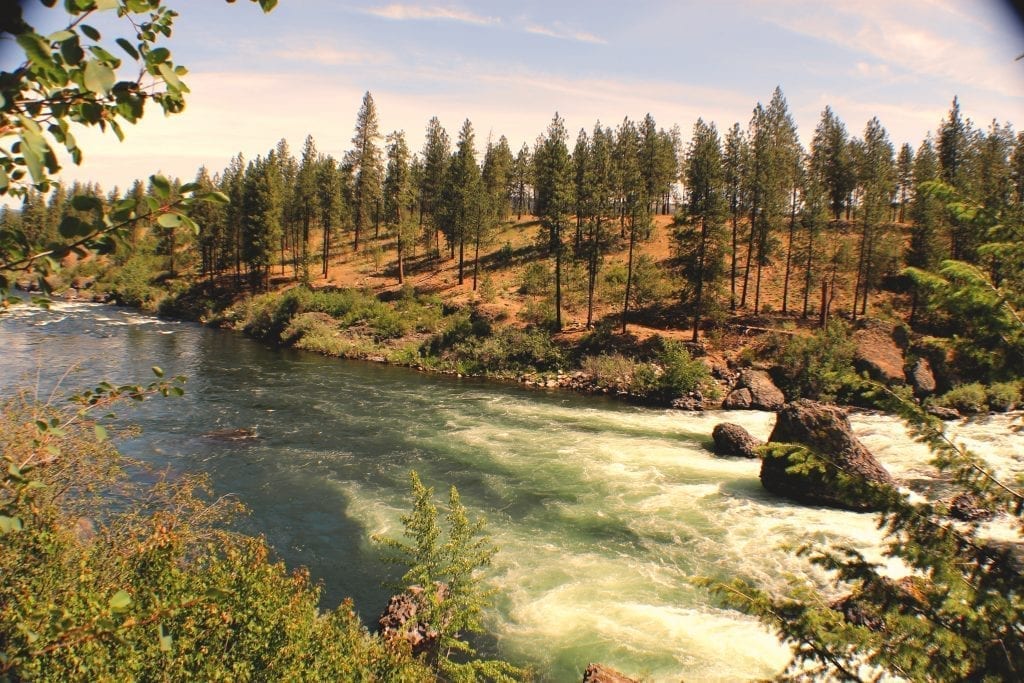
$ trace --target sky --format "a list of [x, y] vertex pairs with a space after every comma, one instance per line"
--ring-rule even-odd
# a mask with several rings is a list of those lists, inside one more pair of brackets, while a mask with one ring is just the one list
[[[119, 142], [110, 134], [78, 133], [86, 157], [80, 168], [65, 162], [61, 178], [96, 181], [108, 190], [156, 172], [191, 180], [200, 165], [219, 172], [239, 151], [250, 160], [286, 138], [297, 157], [307, 135], [312, 135], [319, 150], [340, 158], [351, 145], [356, 115], [365, 91], [374, 95], [382, 134], [403, 129], [413, 150], [421, 149], [427, 120], [436, 115], [454, 140], [465, 118], [473, 123], [479, 148], [505, 134], [514, 150], [542, 134], [557, 110], [574, 138], [579, 129], [652, 115], [661, 128], [677, 125], [688, 140], [698, 116], [724, 130], [737, 121], [745, 128], [756, 102], [767, 103], [776, 85], [782, 88], [804, 143], [808, 144], [823, 108], [829, 104], [855, 136], [877, 115], [897, 148], [906, 141], [916, 147], [945, 117], [956, 94], [964, 115], [985, 128], [994, 118], [1024, 128], [1024, 60], [1014, 61], [1024, 50], [1024, 30], [1008, 6], [995, 0], [690, 0], [461, 2], [349, 0], [282, 0], [269, 16], [246, 0], [165, 0], [181, 13], [168, 46], [176, 63], [188, 66], [190, 95], [185, 113], [165, 118], [156, 106]], [[28, 16], [42, 27], [61, 13], [41, 9]], [[0, 69], [10, 70], [11, 51], [0, 52]], [[100, 19], [107, 38], [115, 36]]]

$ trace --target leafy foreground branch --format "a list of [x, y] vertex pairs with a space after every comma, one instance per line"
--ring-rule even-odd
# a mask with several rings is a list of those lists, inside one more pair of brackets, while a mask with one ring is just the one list
[[0, 640], [0, 680], [380, 680], [431, 681], [435, 675], [401, 643], [387, 642], [365, 631], [349, 602], [329, 611], [318, 610], [320, 591], [305, 570], [288, 571], [262, 540], [230, 531], [227, 523], [241, 506], [230, 499], [212, 499], [202, 478], [157, 479], [146, 487], [135, 484], [128, 471], [142, 467], [120, 457], [93, 415], [105, 412], [118, 400], [179, 392], [179, 381], [158, 380], [147, 386], [102, 386], [79, 395], [67, 406], [46, 405], [24, 396], [0, 404], [0, 439], [4, 468], [0, 483]]
[[[881, 400], [904, 419], [914, 437], [932, 450], [934, 466], [961, 491], [952, 505], [919, 500], [888, 490], [877, 490], [877, 506], [885, 510], [878, 521], [886, 536], [885, 558], [903, 563], [908, 575], [899, 579], [891, 578], [883, 565], [868, 562], [855, 548], [804, 546], [800, 552], [832, 575], [832, 589], [845, 597], [830, 599], [817, 587], [795, 579], [789, 596], [772, 595], [739, 579], [720, 584], [701, 579], [727, 604], [758, 617], [793, 645], [793, 658], [782, 679], [864, 681], [896, 676], [912, 680], [957, 681], [1020, 680], [1024, 675], [1024, 589], [1020, 554], [1024, 540], [1024, 495], [1017, 485], [1000, 480], [982, 460], [946, 435], [942, 423], [902, 395], [873, 384]], [[1010, 543], [996, 541], [986, 534], [985, 522], [996, 517], [1012, 526], [1014, 538]], [[972, 514], [962, 514], [965, 501]]]

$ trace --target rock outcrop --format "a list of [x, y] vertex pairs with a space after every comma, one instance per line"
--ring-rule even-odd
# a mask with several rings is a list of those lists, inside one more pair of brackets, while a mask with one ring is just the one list
[[891, 487], [896, 483], [885, 469], [853, 434], [845, 413], [837, 407], [802, 399], [788, 405], [778, 413], [776, 424], [769, 438], [770, 443], [803, 445], [810, 453], [814, 463], [795, 472], [786, 471], [799, 462], [800, 456], [781, 448], [767, 454], [762, 460], [760, 478], [763, 486], [771, 492], [800, 502], [861, 511], [877, 510], [875, 491], [880, 487]]
[[865, 327], [853, 333], [853, 340], [856, 346], [854, 360], [857, 371], [866, 372], [871, 378], [890, 384], [906, 382], [904, 370], [905, 361], [903, 351], [894, 339], [894, 326], [876, 322], [867, 322]]
[[937, 382], [934, 373], [928, 360], [924, 358], [919, 358], [914, 364], [908, 375], [909, 381], [915, 396], [919, 398], [923, 398], [936, 392]]
[[775, 385], [766, 371], [747, 368], [740, 372], [739, 379], [735, 388], [727, 397], [723, 404], [723, 408], [730, 409], [748, 409], [776, 411], [782, 408], [785, 402], [784, 394]]
[[764, 443], [754, 437], [743, 427], [732, 423], [720, 423], [714, 427], [712, 434], [714, 442], [714, 451], [717, 455], [728, 456], [736, 456], [750, 458], [756, 458], [760, 457], [756, 449]]
[[628, 677], [614, 669], [600, 664], [591, 663], [587, 666], [582, 679], [582, 683], [637, 683], [636, 680]]
[[[378, 621], [380, 634], [387, 640], [396, 639], [407, 640], [414, 656], [431, 650], [437, 643], [440, 634], [429, 625], [420, 622], [419, 617], [423, 595], [422, 587], [412, 586], [404, 592], [391, 597], [387, 606]], [[435, 584], [439, 599], [443, 600], [448, 595], [448, 587], [443, 584]]]

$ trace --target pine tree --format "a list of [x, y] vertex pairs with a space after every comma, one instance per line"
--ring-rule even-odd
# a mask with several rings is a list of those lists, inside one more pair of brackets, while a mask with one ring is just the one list
[[568, 224], [574, 207], [573, 186], [573, 169], [567, 146], [567, 133], [563, 120], [556, 111], [544, 137], [540, 140], [534, 155], [534, 171], [536, 186], [536, 214], [540, 221], [542, 229], [547, 232], [549, 254], [555, 258], [555, 330], [561, 330], [562, 324], [561, 310], [562, 304], [562, 268], [564, 231]]
[[854, 169], [849, 155], [848, 138], [846, 127], [830, 108], [826, 107], [823, 111], [818, 125], [815, 130], [811, 146], [811, 165], [827, 192], [834, 219], [839, 221], [855, 182]]
[[531, 210], [530, 193], [532, 185], [532, 176], [533, 164], [532, 155], [528, 145], [524, 143], [515, 158], [510, 177], [510, 196], [517, 214], [517, 220], [521, 220], [525, 211]]
[[322, 227], [322, 243], [321, 247], [322, 275], [326, 278], [328, 274], [329, 264], [333, 246], [334, 229], [343, 223], [346, 213], [346, 208], [343, 199], [342, 174], [337, 161], [329, 155], [321, 157], [316, 174], [316, 204], [319, 215], [319, 221]]
[[449, 165], [439, 211], [442, 217], [441, 226], [449, 245], [451, 253], [458, 247], [458, 283], [463, 285], [465, 277], [465, 247], [467, 238], [473, 235], [482, 218], [484, 208], [480, 169], [476, 162], [475, 139], [472, 123], [466, 118], [460, 132], [455, 151]]
[[389, 136], [388, 159], [383, 191], [383, 198], [385, 221], [396, 242], [397, 277], [399, 285], [405, 282], [404, 264], [406, 247], [413, 234], [414, 221], [413, 214], [415, 195], [411, 178], [409, 152], [403, 131], [396, 131]]
[[428, 251], [433, 248], [437, 257], [440, 258], [440, 227], [438, 219], [438, 212], [451, 155], [450, 139], [437, 117], [432, 117], [428, 123], [423, 151], [423, 170], [420, 191], [420, 226], [423, 231], [425, 247]]
[[626, 333], [630, 304], [633, 297], [635, 254], [636, 242], [650, 235], [652, 219], [646, 181], [641, 162], [641, 139], [635, 124], [626, 117], [617, 131], [615, 145], [616, 175], [619, 191], [621, 236], [628, 237], [627, 274], [622, 316], [622, 332]]
[[723, 171], [726, 196], [731, 222], [730, 279], [730, 310], [735, 311], [738, 303], [736, 287], [740, 231], [739, 219], [744, 209], [745, 195], [744, 179], [746, 162], [748, 153], [747, 144], [739, 123], [734, 123], [726, 135], [723, 154]]
[[889, 215], [895, 173], [893, 159], [894, 150], [887, 133], [875, 116], [866, 124], [859, 170], [861, 193], [861, 221], [862, 227], [859, 251], [857, 277], [854, 294], [853, 317], [858, 316], [857, 306], [860, 301], [860, 315], [866, 315], [870, 291], [877, 276], [879, 248], [884, 238], [884, 224]]
[[897, 159], [896, 168], [898, 187], [898, 215], [894, 206], [893, 222], [905, 223], [905, 212], [913, 186], [913, 176], [914, 154], [913, 149], [908, 142], [901, 146]]
[[310, 265], [309, 250], [311, 228], [319, 221], [317, 183], [321, 160], [312, 135], [306, 135], [300, 162], [296, 173], [292, 203], [298, 216], [295, 226], [301, 225], [301, 238], [297, 234], [292, 247], [302, 252], [297, 258], [301, 269], [301, 276], [304, 281], [309, 279], [309, 269]]
[[353, 148], [346, 157], [352, 167], [353, 177], [353, 191], [352, 210], [354, 235], [353, 250], [358, 252], [361, 233], [368, 226], [377, 222], [382, 188], [383, 164], [378, 142], [381, 137], [378, 124], [376, 109], [371, 93], [367, 91], [364, 96], [357, 117], [354, 135], [352, 139]]
[[726, 205], [725, 198], [724, 173], [720, 139], [714, 124], [708, 125], [698, 118], [687, 154], [685, 178], [688, 196], [687, 216], [694, 229], [681, 231], [677, 237], [687, 273], [694, 291], [692, 306], [693, 315], [692, 330], [692, 341], [697, 343], [701, 316], [707, 307], [705, 303], [706, 294], [713, 294], [723, 270], [724, 243], [723, 220]]
[[613, 153], [614, 133], [610, 128], [603, 128], [597, 121], [590, 140], [584, 174], [582, 208], [585, 218], [586, 237], [584, 248], [587, 257], [588, 291], [587, 328], [593, 326], [594, 300], [598, 273], [604, 254], [609, 248], [612, 237], [609, 231], [613, 218], [615, 185]]
[[506, 219], [510, 210], [510, 204], [508, 192], [509, 179], [514, 161], [506, 138], [502, 135], [497, 144], [488, 143], [481, 173], [483, 204], [481, 218], [476, 227], [474, 234], [474, 251], [473, 290], [476, 291], [478, 285], [480, 248], [482, 244], [490, 240], [495, 226]]

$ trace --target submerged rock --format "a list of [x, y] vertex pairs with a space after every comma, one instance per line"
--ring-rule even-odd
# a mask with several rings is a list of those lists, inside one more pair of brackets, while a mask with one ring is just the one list
[[224, 428], [211, 431], [202, 435], [206, 438], [227, 441], [238, 441], [253, 440], [259, 438], [255, 430], [247, 428]]
[[801, 463], [800, 456], [784, 448], [776, 449], [763, 457], [760, 478], [763, 486], [771, 492], [800, 502], [861, 511], [878, 510], [877, 497], [871, 494], [879, 487], [893, 487], [895, 483], [891, 476], [853, 434], [847, 417], [839, 408], [802, 399], [790, 404], [778, 413], [776, 424], [769, 438], [769, 443], [802, 445], [809, 450], [813, 461], [797, 468], [792, 467]]
[[760, 457], [756, 449], [764, 443], [755, 438], [742, 426], [732, 423], [720, 423], [714, 427], [712, 434], [714, 441], [714, 451], [717, 455], [728, 456], [736, 456], [756, 459]]
[[961, 415], [956, 409], [949, 407], [932, 405], [927, 407], [926, 409], [928, 413], [944, 421], [960, 419]]
[[592, 663], [587, 666], [582, 679], [582, 683], [638, 683], [635, 679], [628, 677], [616, 670], [601, 664]]

